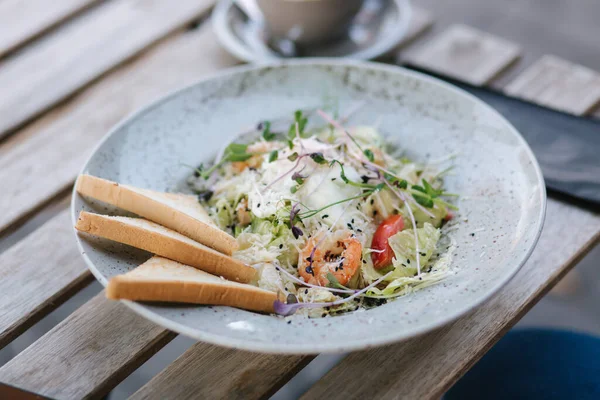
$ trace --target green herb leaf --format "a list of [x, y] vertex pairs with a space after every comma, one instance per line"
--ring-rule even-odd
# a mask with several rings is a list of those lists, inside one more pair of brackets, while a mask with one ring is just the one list
[[422, 187], [418, 185], [412, 185], [412, 189], [423, 193], [427, 194], [427, 191]]
[[381, 184], [376, 185], [374, 189], [374, 191], [381, 191], [385, 186], [385, 184], [383, 183], [379, 183]]
[[433, 208], [434, 204], [433, 200], [428, 196], [426, 195], [412, 194], [413, 197], [417, 203], [427, 208]]
[[292, 140], [296, 135], [296, 123], [298, 126], [298, 132], [301, 138], [304, 133], [304, 130], [308, 121], [308, 120], [303, 114], [301, 110], [297, 110], [294, 114], [294, 122], [290, 126], [288, 133], [288, 138]]
[[298, 185], [302, 185], [304, 183], [304, 179], [302, 178], [297, 178], [295, 179], [294, 179]]
[[372, 151], [369, 149], [367, 149], [363, 151], [364, 154], [370, 162], [374, 162], [374, 155]]
[[349, 179], [346, 177], [343, 164], [340, 161], [336, 160], [332, 160], [329, 165], [331, 167], [336, 164], [335, 163], [339, 164], [341, 172], [340, 173], [340, 177], [343, 181], [344, 182], [348, 184], [350, 183]]
[[341, 285], [341, 284], [334, 275], [330, 272], [328, 272], [327, 275], [326, 275], [329, 282], [327, 286], [331, 288], [346, 289], [347, 289], [345, 286]]
[[264, 124], [264, 128], [262, 133], [262, 137], [267, 141], [271, 141], [275, 139], [276, 135], [276, 134], [271, 132], [270, 129], [271, 125], [270, 121], [265, 121]]
[[231, 143], [225, 150], [225, 154], [231, 153], [234, 154], [239, 154], [246, 153], [246, 152], [248, 145], [244, 144], [235, 143]]
[[270, 152], [268, 162], [270, 163], [276, 160], [277, 160], [278, 156], [278, 151], [276, 150], [274, 150]]
[[297, 192], [298, 188], [298, 186], [293, 186], [292, 188], [291, 186], [290, 192], [293, 194]]
[[253, 156], [250, 154], [241, 153], [239, 154], [231, 154], [227, 155], [225, 159], [226, 161], [235, 162], [239, 162], [248, 160], [248, 159]]
[[297, 160], [299, 156], [297, 152], [294, 152], [294, 153], [289, 156], [288, 155], [288, 160], [292, 161], [292, 162]]
[[423, 186], [427, 194], [428, 194], [433, 198], [439, 197], [443, 192], [443, 190], [437, 190], [432, 187], [425, 179], [422, 179]]
[[310, 154], [310, 158], [315, 162], [318, 164], [323, 164], [327, 162], [322, 153], [318, 152], [316, 153], [314, 153]]
[[402, 189], [406, 189], [408, 186], [408, 182], [405, 180], [403, 178], [400, 182], [399, 180], [398, 187]]

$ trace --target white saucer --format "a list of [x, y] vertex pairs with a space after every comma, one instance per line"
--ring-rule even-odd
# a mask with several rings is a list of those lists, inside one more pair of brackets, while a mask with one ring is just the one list
[[[317, 47], [303, 47], [301, 57], [341, 57], [366, 60], [378, 57], [393, 49], [403, 38], [407, 32], [411, 17], [411, 7], [408, 0], [367, 0], [355, 20], [349, 31], [348, 37], [329, 44]], [[260, 23], [248, 20], [233, 4], [233, 0], [220, 0], [215, 7], [212, 16], [213, 29], [220, 43], [234, 56], [244, 61], [258, 63], [272, 61], [284, 57], [269, 48], [266, 41], [268, 36], [265, 27]]]

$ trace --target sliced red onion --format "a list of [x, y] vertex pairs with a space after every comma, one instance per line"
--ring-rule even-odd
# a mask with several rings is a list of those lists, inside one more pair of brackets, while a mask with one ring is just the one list
[[346, 298], [331, 302], [321, 303], [284, 303], [278, 300], [274, 301], [274, 307], [275, 313], [284, 316], [288, 316], [294, 314], [298, 309], [305, 308], [319, 308], [337, 306], [346, 303], [363, 294], [383, 281], [388, 276], [393, 272], [391, 271], [386, 274], [369, 285]]

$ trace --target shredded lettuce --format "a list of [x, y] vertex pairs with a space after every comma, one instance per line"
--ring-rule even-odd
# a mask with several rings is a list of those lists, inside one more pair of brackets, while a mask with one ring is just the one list
[[[392, 261], [395, 269], [391, 275], [395, 278], [398, 277], [411, 276], [416, 273], [416, 254], [414, 232], [412, 229], [406, 229], [390, 237], [388, 241], [393, 251], [395, 256]], [[426, 267], [436, 247], [437, 242], [440, 238], [440, 230], [429, 223], [425, 223], [422, 228], [417, 228], [417, 235], [419, 244], [420, 262], [423, 270]], [[411, 270], [408, 273], [404, 270]]]
[[[423, 210], [413, 203], [411, 202], [410, 206], [418, 228], [423, 228], [424, 224], [428, 223], [432, 225], [437, 228], [441, 226], [444, 218], [448, 213], [447, 209], [444, 205], [440, 204], [435, 204], [434, 208], [429, 208], [425, 209], [434, 216], [427, 215]], [[408, 215], [406, 209], [409, 205], [404, 204], [404, 210], [403, 215]], [[410, 224], [410, 221], [406, 221], [404, 222]]]

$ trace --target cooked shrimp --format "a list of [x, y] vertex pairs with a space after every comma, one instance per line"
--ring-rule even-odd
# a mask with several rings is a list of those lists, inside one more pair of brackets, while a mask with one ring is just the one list
[[248, 202], [246, 198], [243, 198], [238, 204], [236, 208], [236, 212], [238, 221], [241, 226], [246, 226], [250, 224], [251, 223], [251, 219], [252, 217], [248, 207]]
[[[298, 268], [299, 273], [305, 282], [316, 285], [325, 286], [329, 284], [328, 273], [330, 273], [343, 285], [347, 285], [358, 270], [361, 264], [362, 252], [362, 244], [347, 230], [343, 230], [336, 232], [319, 244], [321, 236], [315, 236], [309, 239], [300, 256], [301, 257]], [[312, 266], [310, 261], [314, 249], [312, 257]]]

